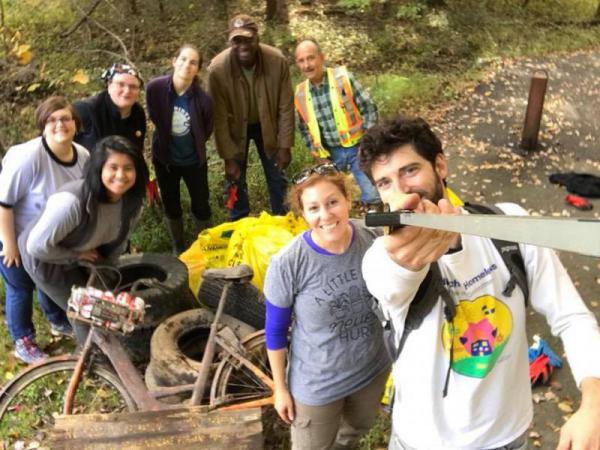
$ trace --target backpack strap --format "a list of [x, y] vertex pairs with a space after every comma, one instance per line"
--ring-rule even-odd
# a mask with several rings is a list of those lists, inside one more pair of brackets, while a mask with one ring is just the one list
[[441, 297], [444, 304], [444, 311], [447, 319], [451, 319], [455, 316], [456, 308], [454, 302], [443, 284], [440, 270], [438, 264], [436, 262], [431, 263], [429, 271], [420, 286], [416, 294], [409, 307], [408, 313], [405, 320], [403, 333], [399, 343], [396, 358], [401, 351], [409, 334], [420, 327], [424, 319], [431, 311]]
[[448, 321], [451, 322], [455, 315], [456, 311], [455, 305], [448, 291], [444, 288], [441, 277], [441, 273], [437, 263], [432, 263], [428, 272], [425, 278], [420, 285], [418, 290], [410, 305], [405, 322], [403, 333], [397, 346], [396, 343], [396, 334], [393, 321], [386, 317], [378, 301], [375, 298], [371, 305], [372, 310], [383, 327], [384, 338], [384, 342], [388, 355], [393, 363], [395, 362], [402, 350], [407, 338], [412, 331], [420, 327], [424, 319], [431, 311], [441, 296], [444, 306], [444, 313]]
[[[517, 243], [498, 239], [490, 239], [498, 251], [505, 265], [509, 271], [510, 277], [502, 292], [506, 296], [511, 296], [515, 286], [519, 286], [524, 296], [526, 306], [528, 306], [529, 300], [529, 292], [525, 264]], [[465, 203], [464, 208], [471, 213], [480, 214], [505, 214], [502, 210], [495, 205], [485, 205]]]

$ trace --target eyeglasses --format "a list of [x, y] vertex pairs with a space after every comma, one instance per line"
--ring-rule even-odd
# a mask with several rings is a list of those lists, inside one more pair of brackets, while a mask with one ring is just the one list
[[111, 84], [115, 84], [118, 88], [123, 90], [126, 88], [130, 89], [129, 90], [134, 92], [139, 91], [140, 87], [139, 85], [131, 84], [120, 81], [111, 81]]
[[314, 174], [321, 175], [330, 175], [335, 174], [340, 172], [338, 168], [332, 163], [324, 163], [303, 170], [297, 173], [292, 179], [292, 184], [298, 185], [303, 183]]
[[63, 116], [59, 117], [49, 117], [46, 121], [46, 125], [54, 126], [58, 123], [67, 124], [74, 120], [73, 119], [73, 118], [69, 116]]

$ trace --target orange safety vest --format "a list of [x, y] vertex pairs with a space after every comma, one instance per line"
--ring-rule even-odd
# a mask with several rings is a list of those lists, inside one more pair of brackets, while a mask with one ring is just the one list
[[[341, 145], [345, 147], [351, 147], [358, 143], [363, 134], [363, 121], [359, 110], [355, 103], [348, 73], [345, 65], [334, 68], [327, 68], [327, 73], [332, 110]], [[329, 153], [322, 146], [319, 126], [316, 117], [310, 91], [310, 80], [306, 80], [296, 86], [295, 97], [295, 106], [301, 119], [306, 124], [311, 142], [315, 151], [319, 157], [330, 157]]]

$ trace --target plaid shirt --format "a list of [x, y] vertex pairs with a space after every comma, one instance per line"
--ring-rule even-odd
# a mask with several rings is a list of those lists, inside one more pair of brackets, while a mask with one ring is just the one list
[[[316, 120], [319, 125], [321, 136], [321, 142], [325, 148], [341, 147], [341, 145], [334, 118], [329, 91], [328, 77], [325, 68], [324, 77], [321, 85], [315, 86], [309, 81], [312, 100], [315, 112]], [[366, 130], [377, 122], [378, 114], [377, 109], [368, 94], [350, 72], [348, 72], [349, 78], [353, 93], [353, 97], [363, 120], [363, 130]], [[306, 125], [296, 112], [296, 122], [305, 143], [309, 150], [313, 150], [313, 146], [309, 136], [308, 129]]]

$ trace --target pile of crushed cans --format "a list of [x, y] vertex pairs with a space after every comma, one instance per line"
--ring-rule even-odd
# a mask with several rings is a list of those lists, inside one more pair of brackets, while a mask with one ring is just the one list
[[127, 292], [120, 292], [116, 296], [110, 291], [105, 291], [92, 287], [77, 287], [73, 286], [68, 302], [70, 316], [78, 320], [111, 330], [126, 334], [131, 332], [139, 325], [143, 322], [145, 307], [144, 300]]

